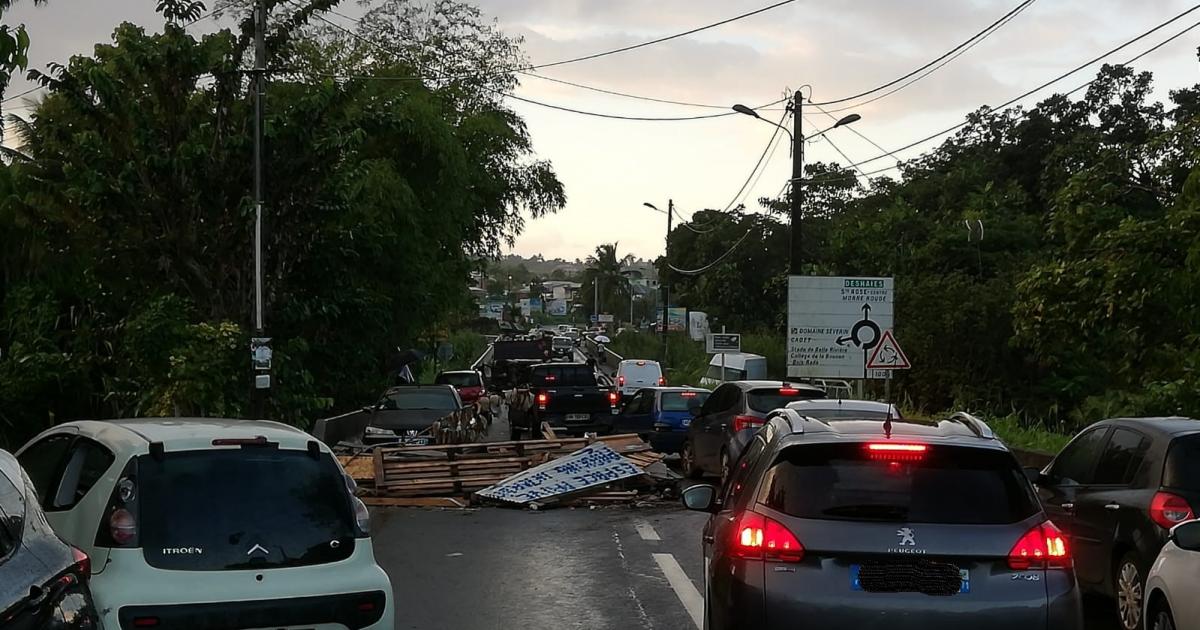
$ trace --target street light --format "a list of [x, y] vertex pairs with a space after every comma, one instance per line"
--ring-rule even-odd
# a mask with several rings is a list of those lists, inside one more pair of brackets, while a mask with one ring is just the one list
[[[667, 335], [669, 316], [669, 285], [664, 274], [660, 287], [663, 301], [662, 308], [662, 322], [660, 332], [662, 338], [661, 363], [665, 369], [668, 363], [668, 339]], [[669, 200], [668, 209], [665, 213], [667, 217], [667, 230], [664, 251], [664, 260], [669, 266], [669, 239], [672, 228], [672, 218], [674, 213], [673, 200]], [[651, 203], [643, 202], [644, 206], [660, 213], [664, 212]]]

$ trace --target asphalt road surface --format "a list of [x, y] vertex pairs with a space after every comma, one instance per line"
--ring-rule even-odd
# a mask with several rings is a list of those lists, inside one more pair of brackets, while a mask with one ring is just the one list
[[536, 512], [497, 508], [464, 510], [381, 509], [374, 512], [372, 524], [377, 559], [390, 576], [396, 597], [397, 628], [462, 630], [629, 629], [695, 630], [702, 611], [701, 588], [702, 559], [697, 535], [706, 515], [674, 509], [559, 509]]

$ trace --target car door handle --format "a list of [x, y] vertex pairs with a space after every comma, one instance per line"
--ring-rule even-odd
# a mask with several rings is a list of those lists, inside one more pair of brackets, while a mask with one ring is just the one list
[[1121, 506], [1115, 503], [1111, 503], [1104, 505], [1105, 510], [1114, 511], [1120, 510]]
[[1072, 511], [1075, 507], [1075, 503], [1065, 503], [1061, 504], [1061, 506], [1064, 510], [1068, 511]]

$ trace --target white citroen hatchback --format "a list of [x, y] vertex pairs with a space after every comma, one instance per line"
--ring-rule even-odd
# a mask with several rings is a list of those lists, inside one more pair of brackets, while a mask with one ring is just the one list
[[272, 422], [204, 419], [143, 419], [139, 420], [70, 422], [41, 433], [17, 454], [39, 493], [48, 520], [60, 536], [92, 557], [91, 590], [106, 628], [299, 628], [328, 630], [393, 629], [394, 621], [393, 591], [388, 577], [375, 561], [365, 505], [352, 494], [354, 485], [327, 447], [298, 429]]

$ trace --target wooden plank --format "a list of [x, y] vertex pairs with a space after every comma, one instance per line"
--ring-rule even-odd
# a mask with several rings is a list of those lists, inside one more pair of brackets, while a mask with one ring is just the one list
[[558, 437], [553, 428], [549, 424], [548, 422], [543, 421], [541, 424], [541, 432], [544, 439], [549, 440], [556, 440]]
[[481, 475], [477, 476], [462, 476], [455, 478], [442, 479], [410, 480], [390, 480], [385, 483], [377, 487], [387, 489], [398, 488], [413, 488], [429, 486], [452, 485], [455, 483], [478, 482], [486, 482], [490, 484], [507, 478], [510, 475]]
[[363, 497], [363, 501], [367, 506], [386, 507], [431, 507], [464, 508], [470, 505], [465, 500], [453, 497]]
[[377, 485], [383, 481], [385, 476], [384, 474], [382, 449], [375, 449], [373, 454], [374, 470], [374, 483]]
[[385, 463], [384, 469], [387, 476], [412, 473], [448, 471], [455, 467], [461, 470], [520, 467], [529, 462], [527, 458], [513, 458], [497, 460], [464, 460], [453, 464], [444, 462], [439, 464], [431, 464], [416, 466], [393, 465]]

